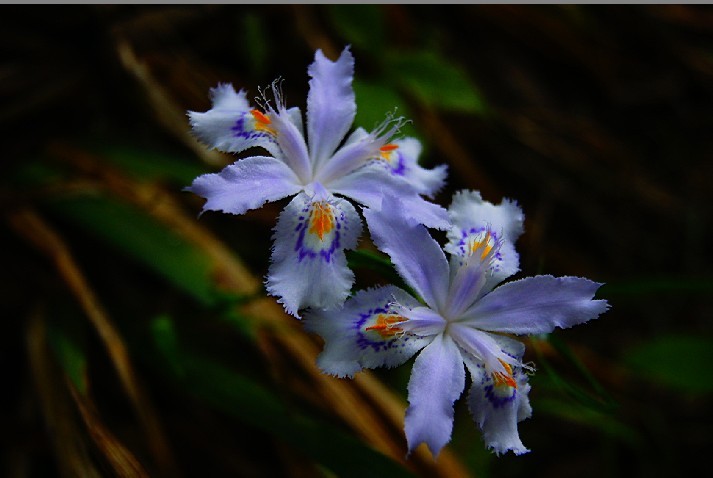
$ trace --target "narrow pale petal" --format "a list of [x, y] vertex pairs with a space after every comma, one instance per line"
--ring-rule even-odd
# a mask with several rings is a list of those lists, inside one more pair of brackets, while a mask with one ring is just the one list
[[[468, 354], [476, 358], [485, 365], [489, 372], [506, 373], [506, 364], [511, 365], [519, 364], [519, 360], [506, 350], [513, 348], [512, 342], [519, 344], [518, 342], [511, 339], [505, 345], [509, 346], [505, 349], [503, 342], [497, 337], [492, 334], [473, 328], [468, 325], [460, 322], [450, 324], [450, 335], [460, 348]], [[524, 351], [523, 346], [517, 345], [518, 350]]]
[[415, 138], [407, 137], [393, 142], [382, 147], [379, 158], [391, 174], [405, 179], [419, 193], [432, 198], [444, 186], [447, 173], [447, 166], [441, 165], [431, 169], [422, 168], [417, 162], [422, 149], [420, 142]]
[[257, 110], [252, 109], [247, 100], [245, 91], [236, 92], [231, 84], [221, 84], [211, 90], [213, 107], [206, 112], [188, 112], [189, 120], [194, 132], [201, 141], [214, 148], [224, 152], [237, 153], [252, 147], [262, 147], [276, 157], [281, 156], [281, 152], [275, 137], [275, 132], [271, 125], [271, 121], [269, 117]]
[[439, 205], [430, 202], [421, 197], [416, 190], [403, 179], [391, 175], [382, 167], [377, 164], [369, 164], [349, 174], [329, 183], [329, 189], [335, 193], [349, 197], [362, 204], [372, 209], [381, 210], [382, 200], [386, 193], [397, 197], [402, 202], [403, 214], [414, 221], [429, 227], [440, 229], [447, 229], [450, 225], [447, 211]]
[[333, 62], [326, 58], [321, 50], [317, 50], [314, 61], [308, 69], [308, 73], [311, 78], [307, 102], [307, 122], [308, 138], [312, 164], [316, 166], [327, 160], [336, 149], [352, 125], [356, 111], [355, 95], [352, 86], [352, 82], [354, 71], [354, 59], [348, 47], [343, 50], [337, 61]]
[[326, 373], [342, 377], [350, 377], [363, 368], [390, 367], [401, 365], [430, 342], [432, 338], [405, 333], [401, 327], [403, 317], [397, 312], [402, 308], [418, 307], [419, 303], [404, 291], [394, 286], [387, 286], [380, 288], [360, 291], [346, 301], [343, 307], [326, 310], [310, 310], [305, 315], [304, 322], [307, 330], [319, 334], [325, 341], [325, 346], [317, 361], [318, 366]]
[[242, 214], [248, 210], [259, 208], [266, 202], [278, 200], [297, 193], [301, 188], [295, 175], [291, 169], [279, 160], [271, 157], [248, 157], [224, 168], [221, 172], [202, 175], [196, 178], [190, 186], [184, 189], [207, 199], [202, 211], [212, 210], [235, 214]]
[[403, 204], [395, 198], [386, 196], [380, 211], [368, 209], [363, 212], [373, 239], [378, 248], [389, 255], [399, 273], [406, 281], [423, 299], [433, 310], [440, 310], [446, 298], [449, 273], [448, 263], [444, 254], [437, 242], [431, 237], [426, 228], [403, 217]]
[[272, 121], [272, 127], [275, 132], [275, 139], [282, 152], [282, 158], [301, 180], [303, 184], [310, 183], [312, 176], [312, 167], [308, 156], [308, 152], [303, 135], [301, 131], [300, 124], [295, 121], [294, 114], [278, 105], [278, 112], [271, 112], [270, 117]]
[[484, 330], [517, 334], [536, 334], [549, 333], [556, 327], [567, 328], [595, 318], [608, 309], [606, 300], [592, 300], [596, 291], [602, 284], [578, 277], [556, 277], [544, 275], [527, 278], [504, 284], [484, 296], [467, 311], [463, 317], [470, 325]]
[[294, 198], [281, 214], [274, 232], [274, 247], [266, 283], [268, 292], [278, 297], [288, 313], [297, 316], [298, 310], [307, 307], [331, 308], [342, 304], [347, 297], [354, 280], [354, 275], [347, 266], [344, 250], [355, 248], [362, 228], [360, 219], [353, 206], [345, 200], [326, 194], [315, 194], [312, 198], [303, 192]]
[[486, 446], [499, 455], [511, 451], [518, 455], [529, 452], [520, 439], [517, 426], [518, 422], [530, 417], [532, 412], [528, 396], [530, 386], [527, 381], [527, 377], [519, 366], [512, 369], [512, 382], [508, 384], [501, 380], [496, 380], [483, 364], [464, 353], [465, 363], [471, 375], [472, 383], [468, 398], [468, 405], [474, 420], [481, 429]]
[[518, 205], [509, 199], [504, 199], [498, 206], [483, 200], [479, 192], [475, 191], [459, 191], [454, 195], [452, 203], [448, 210], [453, 226], [448, 232], [449, 241], [445, 248], [447, 252], [456, 255], [466, 255], [472, 247], [483, 241], [487, 234], [490, 241], [498, 242], [500, 246], [491, 264], [491, 274], [484, 288], [484, 292], [491, 290], [499, 283], [519, 271], [519, 257], [514, 247], [514, 243], [523, 232], [524, 215]]
[[414, 363], [408, 387], [408, 395], [409, 407], [406, 412], [405, 427], [409, 454], [420, 444], [425, 442], [435, 457], [440, 451], [450, 440], [453, 426], [453, 404], [462, 394], [465, 384], [465, 375], [462, 358], [457, 346], [448, 335], [439, 334], [417, 357]]

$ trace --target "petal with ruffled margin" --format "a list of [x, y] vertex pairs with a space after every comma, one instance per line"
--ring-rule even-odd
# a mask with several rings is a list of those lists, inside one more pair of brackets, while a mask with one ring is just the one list
[[337, 61], [333, 62], [326, 58], [321, 50], [316, 50], [314, 62], [308, 67], [308, 73], [311, 78], [307, 102], [307, 128], [309, 145], [312, 164], [317, 166], [330, 157], [351, 127], [356, 113], [355, 95], [352, 86], [352, 82], [354, 71], [354, 59], [347, 46], [342, 52]]
[[401, 201], [404, 215], [412, 222], [417, 222], [428, 227], [444, 230], [448, 228], [450, 224], [447, 211], [439, 205], [430, 202], [421, 197], [415, 189], [403, 179], [390, 175], [384, 168], [377, 164], [369, 164], [328, 184], [330, 191], [350, 198], [372, 209], [378, 210], [382, 208], [382, 201], [385, 194], [396, 196]]
[[520, 439], [517, 426], [518, 422], [530, 417], [532, 412], [529, 401], [528, 395], [530, 388], [527, 378], [520, 367], [513, 369], [513, 386], [495, 380], [492, 374], [488, 373], [483, 365], [464, 354], [465, 363], [471, 375], [472, 383], [468, 396], [468, 406], [474, 420], [481, 429], [486, 446], [498, 455], [511, 451], [518, 455], [529, 452]]
[[276, 157], [281, 155], [280, 149], [275, 139], [275, 132], [272, 127], [270, 118], [258, 110], [252, 109], [246, 98], [246, 93], [243, 89], [237, 92], [231, 84], [220, 84], [210, 90], [212, 101], [212, 108], [205, 112], [188, 111], [190, 123], [194, 132], [202, 142], [218, 150], [231, 153], [237, 153], [252, 147], [262, 147]]
[[440, 451], [451, 438], [454, 411], [453, 405], [462, 393], [465, 385], [465, 373], [461, 354], [457, 346], [449, 336], [440, 333], [417, 357], [414, 363], [408, 387], [408, 395], [409, 407], [406, 412], [405, 427], [409, 454], [421, 443], [426, 443], [434, 456], [438, 455]]
[[393, 142], [380, 148], [380, 157], [390, 174], [404, 178], [419, 193], [432, 198], [444, 186], [447, 173], [447, 165], [440, 165], [432, 169], [423, 168], [417, 162], [422, 149], [420, 142], [415, 138], [407, 137]]
[[449, 271], [448, 263], [442, 249], [423, 226], [405, 218], [403, 214], [404, 205], [397, 199], [391, 196], [385, 196], [380, 211], [366, 208], [363, 212], [373, 239], [378, 248], [390, 256], [398, 272], [432, 309], [440, 311], [447, 295]]
[[419, 306], [418, 302], [404, 291], [394, 286], [387, 286], [374, 289], [360, 291], [346, 301], [343, 307], [329, 310], [310, 310], [305, 313], [304, 322], [307, 330], [319, 334], [325, 341], [324, 349], [317, 360], [318, 366], [326, 373], [342, 377], [351, 377], [363, 368], [390, 367], [401, 365], [430, 342], [433, 337], [424, 337], [404, 332], [400, 327], [404, 319], [398, 314], [401, 307], [409, 308]]
[[345, 200], [332, 196], [321, 188], [312, 198], [303, 192], [296, 196], [280, 215], [273, 237], [274, 246], [266, 283], [268, 292], [278, 297], [288, 313], [296, 316], [299, 309], [307, 307], [329, 308], [341, 305], [347, 297], [354, 280], [354, 275], [347, 266], [344, 250], [355, 248], [362, 228], [360, 218], [352, 205]]
[[474, 246], [486, 239], [493, 243], [498, 242], [499, 248], [491, 264], [491, 270], [492, 274], [484, 288], [484, 292], [490, 290], [505, 279], [516, 273], [519, 269], [519, 257], [514, 247], [514, 243], [523, 232], [524, 215], [515, 202], [505, 198], [498, 206], [483, 200], [479, 192], [475, 191], [460, 191], [454, 194], [452, 203], [448, 210], [453, 226], [448, 232], [449, 243], [444, 247], [446, 251], [454, 255], [463, 255], [468, 253]]
[[557, 277], [542, 275], [523, 279], [501, 285], [483, 297], [468, 310], [463, 317], [471, 326], [488, 331], [518, 334], [536, 334], [549, 333], [556, 327], [567, 328], [596, 318], [609, 308], [606, 300], [592, 300], [596, 291], [602, 284], [578, 277]]
[[224, 168], [221, 172], [202, 175], [196, 178], [190, 186], [184, 189], [207, 199], [202, 211], [212, 210], [235, 214], [242, 214], [249, 210], [258, 208], [266, 202], [278, 200], [297, 193], [301, 190], [297, 177], [289, 167], [279, 160], [271, 157], [248, 157]]

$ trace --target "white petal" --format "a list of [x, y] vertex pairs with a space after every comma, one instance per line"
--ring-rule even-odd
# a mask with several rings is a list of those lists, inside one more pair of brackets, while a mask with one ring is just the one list
[[512, 368], [513, 378], [518, 387], [495, 382], [491, 373], [481, 363], [464, 353], [464, 361], [470, 372], [473, 383], [468, 396], [468, 406], [475, 421], [481, 429], [486, 446], [499, 455], [512, 450], [517, 456], [529, 451], [523, 444], [519, 437], [517, 423], [531, 416], [531, 409], [528, 396], [530, 386], [527, 382], [527, 377], [519, 367]]
[[395, 196], [401, 201], [404, 215], [413, 221], [437, 229], [446, 229], [450, 225], [447, 211], [443, 208], [422, 198], [414, 188], [403, 179], [390, 174], [379, 164], [371, 163], [329, 183], [329, 189], [335, 193], [344, 195], [372, 209], [381, 210], [383, 196], [387, 194]]
[[451, 438], [454, 411], [453, 404], [460, 397], [465, 385], [465, 376], [462, 358], [457, 346], [447, 335], [439, 334], [418, 356], [415, 361], [408, 387], [409, 407], [406, 412], [405, 427], [409, 453], [413, 451], [419, 444], [425, 442], [435, 457]]
[[254, 114], [247, 100], [245, 91], [236, 92], [231, 84], [221, 84], [211, 90], [213, 107], [206, 112], [188, 112], [189, 120], [194, 132], [202, 142], [212, 147], [225, 152], [237, 153], [252, 147], [262, 147], [276, 157], [281, 156], [281, 151], [275, 139], [274, 131], [270, 126], [268, 118], [258, 112]]
[[248, 157], [226, 167], [219, 173], [204, 174], [195, 179], [191, 186], [184, 189], [207, 199], [202, 211], [213, 210], [236, 214], [242, 214], [248, 210], [261, 207], [265, 202], [273, 201], [298, 193], [301, 188], [295, 175], [289, 167], [279, 160], [271, 157]]
[[444, 185], [447, 174], [447, 166], [443, 165], [438, 166], [432, 169], [425, 169], [418, 164], [418, 158], [422, 149], [420, 142], [415, 138], [408, 137], [399, 140], [393, 141], [392, 146], [396, 146], [396, 149], [382, 151], [380, 157], [383, 161], [380, 163], [385, 165], [390, 174], [403, 178], [416, 189], [418, 193], [432, 198]]
[[294, 198], [280, 215], [273, 237], [274, 243], [271, 265], [269, 269], [266, 284], [269, 293], [278, 297], [288, 313], [296, 316], [299, 309], [307, 307], [329, 308], [341, 305], [348, 295], [355, 277], [347, 266], [344, 250], [355, 248], [362, 228], [360, 219], [353, 206], [345, 200], [331, 196], [310, 197], [303, 192]]
[[567, 328], [595, 318], [608, 309], [606, 300], [592, 300], [596, 291], [602, 285], [587, 279], [572, 277], [555, 277], [547, 275], [531, 277], [504, 284], [484, 296], [469, 309], [463, 316], [471, 325], [484, 330], [517, 334], [536, 334], [549, 333], [556, 327]]
[[489, 291], [496, 285], [519, 270], [519, 258], [515, 249], [514, 244], [523, 231], [524, 215], [515, 202], [505, 198], [498, 206], [483, 200], [479, 192], [475, 191], [459, 191], [454, 195], [452, 203], [448, 210], [453, 226], [448, 232], [449, 241], [445, 248], [447, 252], [456, 255], [466, 254], [474, 242], [482, 241], [485, 235], [489, 233], [492, 240], [501, 244], [492, 263], [492, 273], [483, 291]]
[[331, 156], [352, 125], [356, 111], [355, 95], [352, 86], [352, 82], [354, 71], [354, 59], [348, 47], [343, 50], [337, 62], [333, 62], [326, 58], [321, 50], [317, 50], [314, 62], [308, 67], [308, 73], [311, 78], [307, 102], [308, 114], [307, 121], [308, 136], [311, 159], [315, 166], [320, 164]]
[[449, 268], [444, 254], [437, 242], [431, 237], [426, 228], [403, 217], [403, 204], [391, 196], [386, 196], [380, 211], [369, 209], [363, 211], [373, 239], [378, 248], [389, 255], [399, 273], [406, 281], [423, 299], [431, 308], [437, 311], [441, 310], [446, 298], [448, 284]]
[[395, 321], [392, 330], [366, 330], [389, 317], [397, 317], [399, 307], [416, 307], [419, 303], [404, 291], [394, 286], [387, 286], [375, 289], [359, 291], [340, 308], [325, 310], [310, 310], [306, 312], [304, 320], [306, 329], [322, 336], [325, 341], [325, 348], [317, 360], [317, 364], [324, 372], [341, 377], [350, 377], [363, 368], [390, 367], [401, 365], [430, 342], [433, 337], [423, 337], [398, 331], [399, 323]]

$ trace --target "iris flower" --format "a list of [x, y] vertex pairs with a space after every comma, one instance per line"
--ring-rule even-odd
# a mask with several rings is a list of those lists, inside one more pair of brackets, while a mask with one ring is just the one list
[[269, 101], [263, 93], [259, 109], [250, 105], [243, 90], [236, 92], [232, 85], [222, 84], [211, 90], [212, 108], [206, 112], [188, 112], [195, 135], [206, 144], [224, 152], [237, 153], [256, 147], [266, 150], [270, 155], [251, 156], [239, 160], [219, 172], [200, 176], [186, 189], [206, 199], [203, 209], [238, 214], [261, 207], [264, 203], [294, 196], [280, 215], [274, 231], [271, 263], [266, 280], [267, 292], [276, 296], [290, 314], [297, 316], [298, 310], [307, 307], [333, 307], [344, 302], [353, 283], [354, 275], [347, 267], [344, 249], [354, 249], [363, 228], [357, 210], [344, 196], [367, 208], [381, 208], [382, 190], [399, 196], [407, 215], [430, 227], [447, 228], [448, 219], [446, 210], [427, 201], [420, 194], [433, 195], [443, 184], [446, 172], [444, 166], [427, 171], [416, 164], [420, 146], [417, 140], [408, 137], [391, 142], [404, 119], [389, 117], [371, 132], [358, 128], [347, 137], [356, 113], [355, 95], [352, 86], [354, 58], [346, 47], [336, 62], [329, 61], [319, 49], [307, 72], [311, 78], [307, 102], [306, 137], [299, 108], [286, 108], [277, 82], [271, 86], [273, 101]]
[[600, 284], [581, 278], [571, 277], [535, 276], [495, 286], [518, 270], [518, 257], [512, 244], [522, 232], [523, 215], [516, 203], [506, 200], [497, 206], [484, 201], [476, 192], [461, 192], [456, 194], [449, 210], [453, 224], [446, 249], [451, 255], [449, 261], [441, 248], [424, 227], [398, 213], [402, 206], [397, 198], [389, 196], [380, 211], [365, 211], [373, 239], [378, 247], [389, 255], [397, 271], [420, 299], [395, 286], [387, 286], [358, 292], [339, 308], [311, 312], [305, 317], [307, 328], [324, 337], [325, 347], [317, 362], [324, 372], [341, 377], [350, 377], [363, 368], [396, 367], [417, 354], [409, 380], [405, 430], [409, 453], [421, 443], [426, 443], [435, 457], [450, 439], [454, 412], [453, 405], [465, 388], [466, 369], [470, 372], [471, 382], [468, 404], [474, 419], [481, 428], [487, 446], [498, 454], [512, 451], [518, 455], [528, 451], [519, 438], [517, 423], [531, 415], [527, 371], [532, 368], [523, 363], [524, 344], [504, 334], [544, 334], [557, 327], [566, 328], [597, 317], [609, 307], [605, 300], [592, 300]]

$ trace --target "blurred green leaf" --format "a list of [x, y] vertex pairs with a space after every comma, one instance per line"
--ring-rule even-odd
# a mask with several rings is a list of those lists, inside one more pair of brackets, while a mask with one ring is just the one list
[[639, 345], [633, 348], [625, 355], [624, 360], [634, 372], [651, 381], [672, 388], [677, 391], [693, 393], [713, 393], [713, 374], [704, 372], [707, 368], [707, 364], [713, 363], [713, 338], [694, 336], [664, 336], [655, 338], [648, 342]]
[[[370, 131], [380, 124], [386, 119], [388, 114], [393, 113], [396, 117], [401, 116], [409, 118], [410, 114], [404, 98], [394, 87], [378, 83], [359, 80], [355, 78], [353, 85], [356, 97], [357, 109], [355, 120], [356, 125]], [[419, 136], [411, 123], [408, 123], [401, 128], [400, 134], [406, 136]]]
[[78, 331], [73, 325], [73, 321], [62, 321], [62, 325], [55, 323], [50, 323], [47, 329], [48, 342], [56, 355], [62, 367], [71, 381], [80, 393], [85, 394], [88, 388], [87, 377], [87, 357], [78, 335]]
[[269, 27], [265, 25], [262, 17], [256, 13], [250, 12], [240, 16], [238, 30], [241, 34], [238, 41], [238, 50], [246, 55], [248, 63], [250, 66], [253, 78], [262, 78], [265, 74], [269, 56]]
[[351, 4], [347, 5], [330, 5], [328, 8], [329, 17], [336, 31], [340, 35], [349, 43], [366, 51], [377, 52], [382, 50], [384, 45], [384, 19], [381, 6], [372, 4], [368, 5], [362, 5]]
[[147, 266], [204, 305], [214, 305], [219, 301], [211, 275], [212, 268], [210, 259], [198, 249], [136, 208], [104, 196], [78, 196], [54, 201], [51, 205], [52, 209], [89, 231], [95, 236], [117, 248]]
[[172, 321], [168, 316], [162, 315], [151, 321], [151, 330], [154, 341], [159, 352], [169, 365], [170, 369], [174, 376], [181, 378], [185, 377], [185, 372], [179, 350], [178, 338]]
[[429, 51], [393, 51], [388, 53], [386, 63], [388, 77], [405, 89], [425, 105], [446, 110], [450, 110], [468, 113], [481, 114], [486, 113], [486, 106], [477, 88], [461, 67], [450, 62], [435, 52]]
[[178, 157], [126, 146], [111, 146], [101, 145], [95, 149], [101, 152], [102, 157], [107, 159], [116, 166], [126, 172], [140, 179], [149, 180], [169, 181], [176, 184], [188, 186], [198, 176], [207, 172], [204, 168], [187, 159]]
[[400, 277], [391, 261], [386, 256], [367, 250], [360, 249], [356, 250], [345, 251], [349, 269], [361, 268], [376, 271], [391, 284], [401, 288], [408, 292], [415, 297], [419, 297], [413, 289]]
[[588, 390], [573, 381], [561, 376], [536, 346], [535, 349], [537, 356], [537, 362], [545, 371], [547, 376], [554, 386], [565, 392], [582, 406], [601, 413], [612, 413], [619, 405], [592, 375], [565, 343], [552, 335], [542, 335], [539, 339], [547, 341], [585, 378], [592, 390]]
[[584, 408], [567, 401], [553, 398], [539, 398], [533, 405], [537, 412], [547, 414], [561, 418], [573, 423], [577, 423], [599, 431], [626, 444], [634, 448], [640, 447], [642, 443], [642, 438], [639, 432], [635, 429], [626, 425], [613, 416], [590, 408]]
[[[341, 477], [385, 476], [396, 477], [413, 476], [398, 464], [329, 424], [300, 415], [296, 410], [287, 408], [279, 398], [265, 387], [216, 361], [177, 348], [180, 343], [169, 317], [161, 316], [151, 325], [157, 348], [162, 359], [169, 362], [180, 359], [180, 368], [186, 372], [172, 377], [188, 391], [209, 405], [244, 422], [273, 434], [311, 457]], [[174, 366], [165, 367], [159, 364], [162, 369], [175, 370]]]

